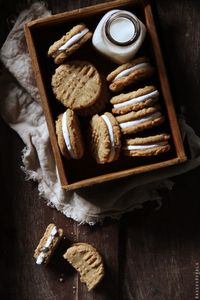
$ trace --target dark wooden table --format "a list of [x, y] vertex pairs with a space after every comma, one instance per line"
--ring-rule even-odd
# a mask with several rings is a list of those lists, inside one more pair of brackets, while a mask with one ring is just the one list
[[[0, 294], [0, 299], [5, 300], [98, 300], [108, 299], [131, 300], [185, 300], [200, 299], [200, 294], [195, 296], [195, 289], [199, 291], [200, 237], [200, 206], [199, 195], [200, 167], [174, 178], [175, 186], [171, 193], [165, 194], [162, 207], [157, 211], [154, 203], [147, 203], [144, 208], [125, 215], [120, 221], [107, 221], [102, 225], [91, 227], [87, 225], [80, 226], [75, 222], [66, 218], [54, 209], [47, 207], [45, 201], [38, 196], [37, 184], [25, 180], [25, 176], [21, 169], [21, 152], [24, 146], [19, 137], [6, 125], [1, 120], [0, 124], [1, 136], [0, 158], [1, 196], [0, 225], [1, 235], [0, 251], [1, 255], [0, 269], [1, 273]], [[200, 125], [199, 121], [200, 109], [200, 2], [192, 0], [176, 0], [172, 1], [161, 0], [154, 2], [154, 11], [159, 29], [159, 33], [172, 91], [177, 106], [184, 105], [188, 123], [192, 125], [196, 132], [200, 134]], [[74, 241], [85, 241], [93, 244], [102, 254], [105, 262], [106, 272], [105, 278], [95, 291], [88, 293], [85, 286], [80, 283], [78, 275], [71, 267], [54, 258], [49, 268], [38, 267], [32, 258], [34, 249], [47, 224], [53, 222], [63, 227], [66, 237], [66, 243], [69, 244]], [[5, 39], [12, 24], [11, 20], [22, 8], [34, 1], [22, 0], [15, 1], [7, 0], [0, 0], [0, 21], [1, 45]], [[88, 0], [76, 1], [71, 0], [65, 1], [53, 0], [47, 2], [54, 13], [99, 3], [103, 1]]]

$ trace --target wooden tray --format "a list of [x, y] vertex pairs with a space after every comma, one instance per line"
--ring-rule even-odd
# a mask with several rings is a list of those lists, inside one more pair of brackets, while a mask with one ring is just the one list
[[[37, 84], [40, 94], [50, 136], [51, 143], [60, 178], [61, 184], [64, 189], [70, 190], [108, 181], [169, 166], [183, 162], [187, 159], [185, 153], [171, 95], [165, 67], [159, 42], [152, 12], [151, 6], [149, 2], [125, 0], [118, 0], [55, 15], [30, 22], [25, 25], [25, 34], [31, 58]], [[171, 137], [170, 142], [172, 146], [170, 152], [151, 158], [130, 158], [121, 156], [118, 160], [110, 164], [100, 165], [95, 162], [87, 150], [83, 159], [79, 160], [66, 160], [61, 154], [58, 146], [55, 128], [55, 121], [58, 114], [66, 110], [55, 98], [52, 92], [51, 85], [51, 77], [57, 65], [54, 64], [52, 59], [47, 57], [47, 52], [50, 45], [67, 31], [74, 25], [83, 21], [93, 31], [101, 18], [106, 12], [115, 8], [126, 9], [136, 14], [144, 23], [147, 29], [147, 38], [139, 53], [148, 55], [156, 68], [156, 73], [152, 81], [158, 86], [161, 96], [160, 100], [162, 108], [167, 120], [161, 129], [170, 133]], [[69, 59], [75, 59], [88, 60], [96, 66], [96, 68], [106, 75], [117, 66], [100, 55], [93, 49], [91, 43], [90, 42]], [[84, 131], [85, 121], [81, 122], [82, 130]], [[157, 129], [154, 129], [155, 134]], [[152, 82], [145, 82], [147, 84]]]

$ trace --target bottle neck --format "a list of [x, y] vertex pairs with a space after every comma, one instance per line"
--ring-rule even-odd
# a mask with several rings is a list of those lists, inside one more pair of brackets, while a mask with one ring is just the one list
[[105, 24], [105, 33], [108, 40], [115, 45], [122, 46], [126, 46], [130, 45], [136, 41], [140, 33], [140, 24], [138, 20], [134, 15], [119, 12], [115, 12], [117, 13], [112, 14]]

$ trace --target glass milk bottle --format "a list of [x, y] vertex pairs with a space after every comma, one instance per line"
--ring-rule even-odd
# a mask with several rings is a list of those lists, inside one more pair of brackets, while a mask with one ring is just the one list
[[93, 35], [92, 41], [94, 48], [109, 58], [113, 61], [119, 64], [125, 63], [131, 60], [135, 55], [141, 46], [144, 40], [146, 33], [146, 29], [144, 24], [132, 13], [128, 11], [122, 10], [111, 10], [104, 15], [97, 26]]

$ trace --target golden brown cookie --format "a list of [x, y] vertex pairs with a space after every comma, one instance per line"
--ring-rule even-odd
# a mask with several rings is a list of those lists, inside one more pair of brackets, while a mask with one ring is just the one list
[[125, 94], [122, 94], [112, 97], [110, 101], [113, 106], [112, 111], [113, 114], [123, 114], [127, 113], [131, 111], [136, 111], [146, 107], [151, 106], [156, 102], [158, 101], [159, 95], [159, 91], [153, 86], [146, 86], [144, 87], [139, 89]]
[[81, 159], [84, 153], [84, 147], [80, 129], [80, 124], [75, 112], [73, 110], [67, 109], [65, 113], [59, 115], [57, 120], [56, 123], [56, 132], [58, 140], [58, 144], [61, 152], [67, 159], [73, 158], [74, 159]]
[[146, 108], [137, 111], [133, 111], [124, 115], [117, 116], [116, 118], [123, 134], [127, 134], [139, 132], [152, 127], [157, 126], [163, 123], [164, 121], [164, 117], [160, 111], [160, 107], [158, 106], [154, 106]]
[[109, 92], [105, 78], [101, 75], [102, 87], [101, 92], [95, 103], [90, 106], [89, 107], [77, 110], [76, 111], [77, 114], [83, 117], [90, 117], [96, 114], [103, 113], [103, 111], [105, 111], [106, 106], [109, 102]]
[[61, 38], [52, 45], [50, 47], [48, 51], [48, 55], [49, 57], [53, 57], [56, 64], [60, 64], [64, 62], [70, 55], [76, 51], [92, 37], [92, 34], [86, 26], [85, 24], [79, 24], [74, 27]]
[[143, 156], [152, 156], [164, 153], [170, 150], [170, 146], [168, 142], [170, 135], [165, 133], [164, 133], [156, 135], [145, 137], [139, 137], [132, 139], [128, 139], [124, 141], [123, 148], [123, 153], [128, 156], [134, 156], [132, 157]]
[[118, 92], [122, 90], [131, 84], [137, 83], [137, 82], [148, 78], [152, 76], [154, 69], [150, 63], [149, 59], [146, 57], [140, 57], [135, 59], [128, 63], [123, 64], [113, 71], [107, 76], [107, 81], [109, 82], [109, 86], [110, 90], [114, 92]]
[[36, 260], [36, 264], [47, 264], [59, 243], [63, 235], [63, 230], [61, 229], [57, 229], [56, 225], [54, 224], [49, 224], [47, 228], [36, 249], [35, 250], [34, 257]]
[[82, 109], [90, 106], [95, 103], [100, 95], [102, 87], [101, 79], [99, 73], [93, 65], [86, 61], [71, 61], [67, 63], [61, 65], [56, 69], [55, 73], [52, 77], [52, 86], [53, 92], [55, 96], [65, 107], [73, 109]]
[[91, 290], [100, 282], [104, 275], [104, 269], [103, 262], [102, 258], [95, 248], [89, 244], [85, 243], [75, 243], [72, 247], [68, 248], [66, 252], [63, 256], [80, 274], [80, 281], [86, 284], [89, 291]]
[[121, 134], [119, 125], [114, 116], [111, 113], [107, 112], [100, 116], [96, 115], [93, 116], [90, 122], [89, 136], [89, 140], [92, 154], [97, 163], [102, 164], [114, 161], [114, 160], [118, 159], [121, 147], [121, 139], [120, 141]]

